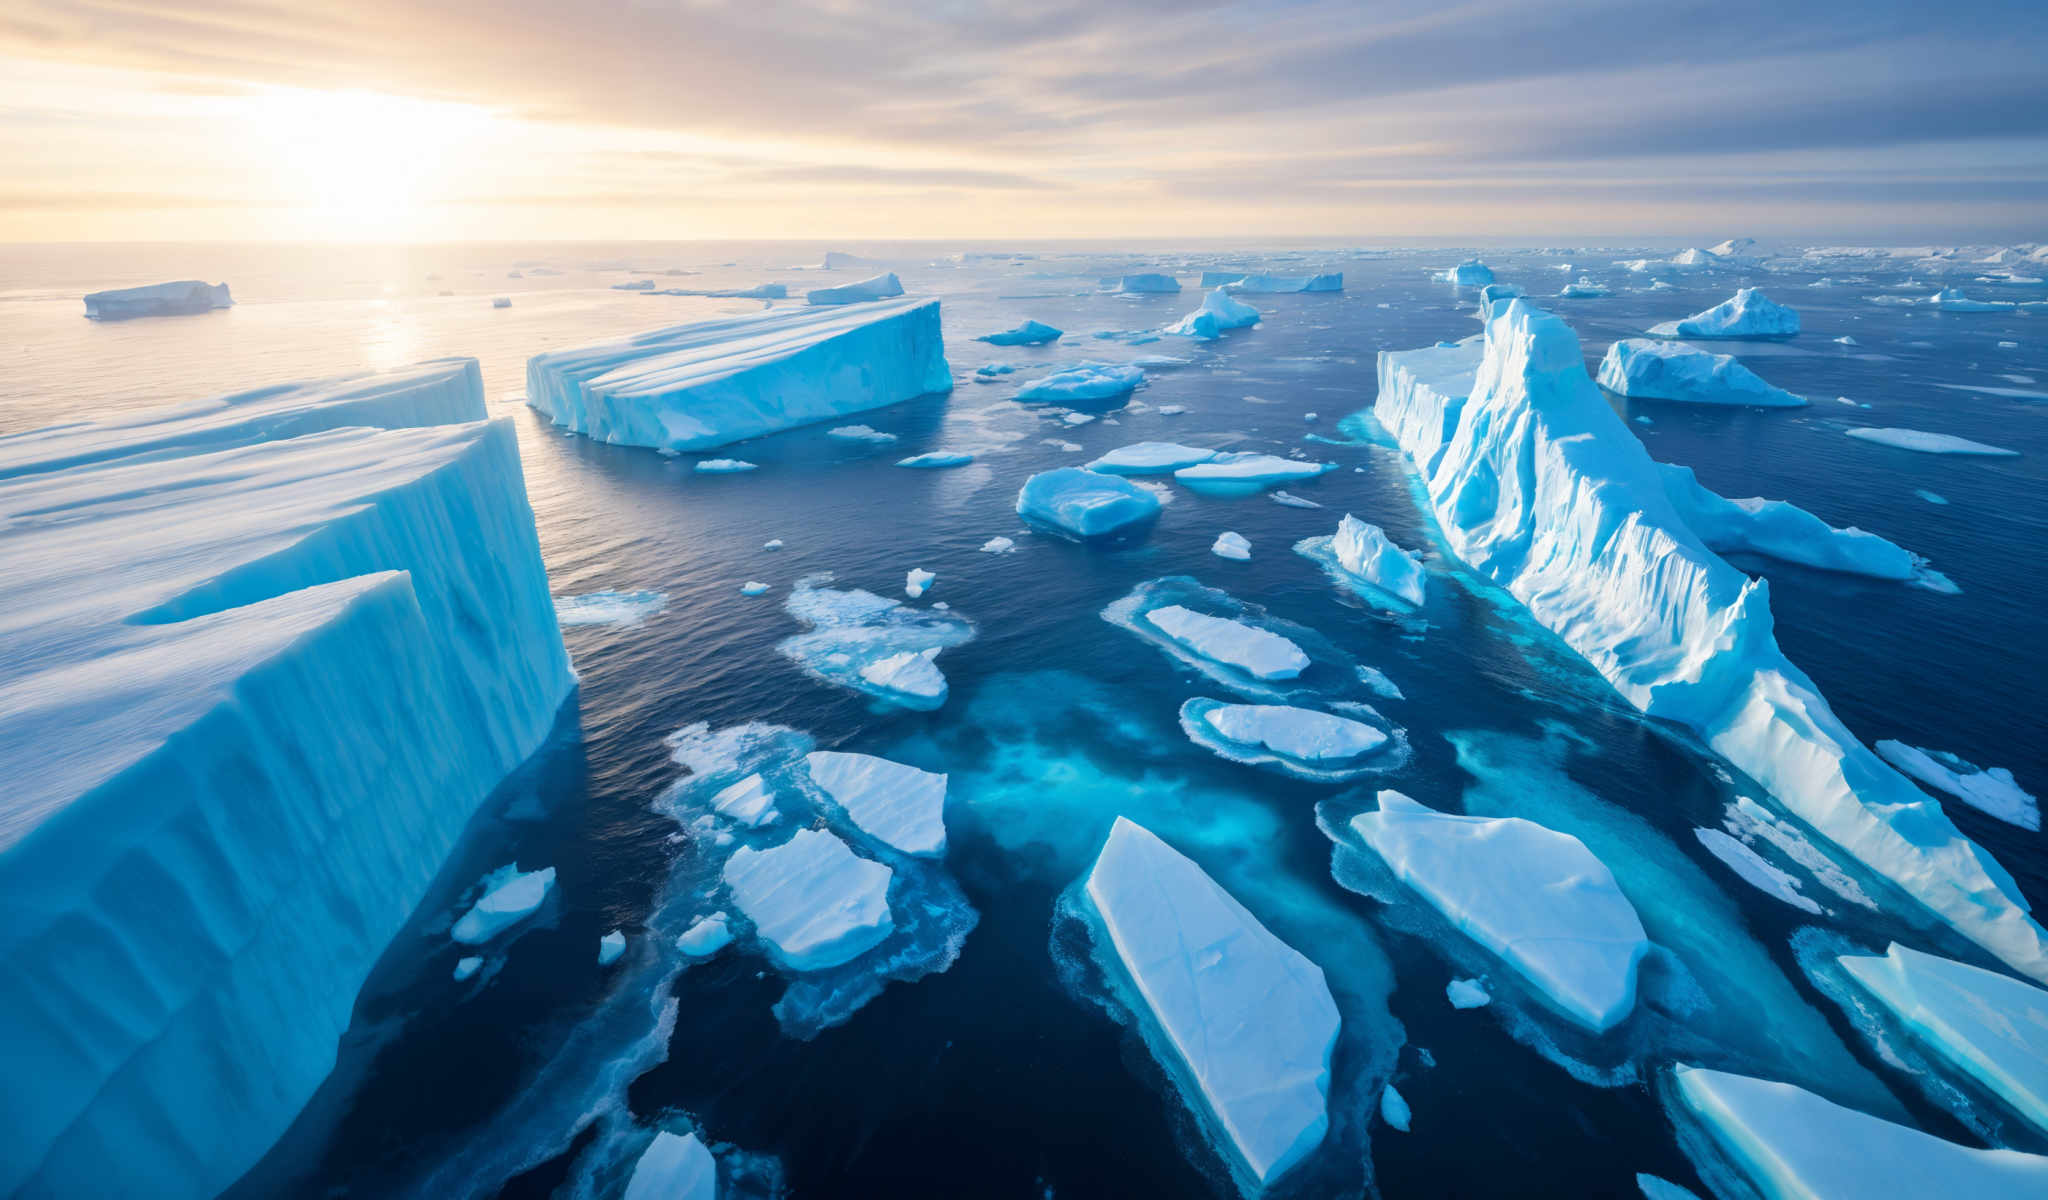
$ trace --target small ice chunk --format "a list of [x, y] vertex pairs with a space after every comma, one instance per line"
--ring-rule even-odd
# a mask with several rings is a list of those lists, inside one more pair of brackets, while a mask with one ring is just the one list
[[1944, 506], [1949, 503], [1947, 499], [1939, 494], [1926, 489], [1915, 489], [1916, 496], [1931, 504]]
[[1156, 411], [1161, 415], [1169, 416], [1174, 415], [1181, 415], [1187, 411], [1184, 405], [1172, 404], [1163, 404], [1158, 406]]
[[755, 773], [722, 789], [712, 797], [711, 804], [715, 812], [739, 824], [757, 828], [772, 822], [778, 817], [773, 795], [761, 774]]
[[943, 813], [948, 777], [876, 756], [853, 753], [819, 751], [806, 756], [810, 777], [864, 832], [905, 853], [925, 857], [941, 857], [947, 848]]
[[609, 966], [618, 960], [623, 954], [626, 948], [626, 937], [622, 930], [614, 929], [603, 936], [600, 941], [597, 959], [599, 967]]
[[1306, 509], [1317, 509], [1323, 507], [1321, 503], [1302, 497], [1296, 496], [1284, 490], [1276, 490], [1269, 494], [1269, 499], [1283, 506]]
[[463, 982], [469, 980], [480, 970], [484, 960], [479, 956], [469, 956], [458, 959], [453, 971], [453, 979], [458, 982]]
[[1902, 428], [1860, 427], [1844, 430], [1850, 436], [1864, 440], [1922, 453], [1937, 454], [1990, 456], [2017, 456], [2019, 452], [1947, 434]]
[[1663, 323], [1649, 330], [1653, 335], [1664, 337], [1708, 339], [1732, 339], [1789, 337], [1800, 333], [1800, 318], [1795, 310], [1771, 301], [1757, 288], [1743, 288], [1727, 301], [1680, 321]]
[[492, 305], [494, 309], [505, 309], [512, 306], [512, 300], [508, 297], [494, 297], [492, 301]]
[[783, 549], [784, 544], [784, 540], [777, 538], [768, 541], [763, 544], [763, 549], [771, 551]]
[[1718, 829], [1696, 828], [1694, 833], [1701, 844], [1744, 880], [1764, 892], [1800, 910], [1817, 915], [1823, 910], [1818, 903], [1801, 892], [1799, 882], [1795, 877], [1771, 864], [1745, 843]]
[[921, 568], [914, 568], [909, 570], [906, 577], [905, 592], [909, 597], [914, 599], [922, 597], [936, 577], [935, 573]]
[[1837, 344], [1849, 346], [1856, 346], [1860, 344], [1852, 335], [1845, 335], [1834, 339]]
[[757, 465], [743, 460], [718, 458], [698, 461], [695, 465], [695, 472], [709, 474], [724, 474], [748, 472], [758, 469]]
[[749, 580], [742, 584], [740, 590], [743, 595], [750, 596], [756, 596], [764, 594], [771, 589], [771, 585], [761, 581]]
[[1635, 1182], [1644, 1200], [1700, 1200], [1696, 1193], [1687, 1188], [1647, 1173], [1638, 1173], [1635, 1177]]
[[997, 536], [989, 539], [979, 548], [980, 552], [989, 553], [1008, 553], [1015, 550], [1015, 542], [1011, 537]]
[[1038, 345], [1056, 341], [1064, 335], [1062, 330], [1034, 320], [1027, 320], [1012, 329], [978, 336], [975, 340], [1001, 346]]
[[1156, 517], [1161, 508], [1160, 497], [1127, 479], [1070, 466], [1032, 475], [1020, 491], [1015, 508], [1022, 517], [1059, 528], [1082, 539], [1105, 535]]
[[1484, 1007], [1490, 1003], [1491, 996], [1479, 979], [1460, 978], [1452, 980], [1447, 986], [1446, 995], [1448, 1000], [1454, 1008], [1462, 1010]]
[[1235, 532], [1227, 531], [1219, 534], [1211, 548], [1211, 552], [1220, 557], [1241, 561], [1249, 560], [1251, 556], [1251, 547], [1249, 541]]
[[2041, 824], [2037, 798], [2019, 786], [2008, 768], [1981, 768], [1952, 754], [1915, 748], [1895, 740], [1882, 740], [1873, 745], [1878, 754], [1904, 773], [1933, 788], [1946, 793], [1994, 817], [2034, 832], [2040, 830]]
[[1588, 276], [1582, 275], [1575, 281], [1562, 288], [1558, 294], [1561, 298], [1596, 298], [1610, 296], [1610, 290]]
[[940, 648], [933, 647], [919, 651], [902, 651], [876, 660], [861, 667], [858, 673], [863, 680], [890, 693], [917, 700], [941, 702], [947, 693], [947, 684], [942, 673], [934, 663]]
[[722, 875], [736, 905], [752, 922], [774, 961], [792, 971], [811, 971], [842, 965], [882, 941], [894, 928], [886, 896], [893, 873], [888, 866], [856, 856], [840, 838], [822, 829], [803, 829], [784, 844], [765, 850], [742, 846], [726, 863]]
[[941, 452], [935, 451], [900, 459], [895, 465], [899, 467], [918, 469], [939, 469], [963, 466], [974, 461], [974, 454], [962, 452]]
[[898, 440], [896, 434], [880, 431], [864, 424], [837, 426], [827, 430], [827, 436], [838, 440], [879, 444], [889, 443]]
[[1494, 283], [1495, 279], [1493, 271], [1477, 258], [1472, 258], [1446, 270], [1439, 275], [1440, 281], [1460, 286], [1479, 287]]
[[1418, 609], [1425, 600], [1426, 575], [1419, 561], [1391, 541], [1381, 528], [1345, 514], [1331, 543], [1331, 550], [1341, 568], [1352, 577]]
[[455, 941], [470, 945], [480, 944], [535, 913], [546, 899], [555, 881], [555, 868], [549, 867], [526, 873], [518, 872], [515, 865], [508, 865], [485, 879], [486, 892], [453, 927], [451, 935]]
[[1354, 816], [1350, 827], [1409, 886], [1482, 947], [1500, 956], [1567, 1016], [1595, 1032], [1603, 1032], [1626, 1017], [1635, 1004], [1637, 965], [1650, 948], [1639, 918], [1609, 871], [1578, 839], [1524, 819], [1463, 816], [1434, 810], [1390, 789], [1379, 793], [1379, 810]]
[[1143, 369], [1132, 365], [1088, 361], [1063, 368], [1023, 385], [1015, 396], [1019, 401], [1061, 404], [1111, 399], [1128, 394], [1146, 381]]
[[1062, 420], [1069, 426], [1078, 426], [1090, 423], [1097, 419], [1097, 414], [1074, 411], [1069, 411], [1063, 415]]
[[717, 1200], [716, 1160], [694, 1133], [680, 1135], [664, 1130], [659, 1132], [636, 1161], [623, 1194], [623, 1200]]
[[1198, 613], [1179, 605], [1167, 605], [1147, 611], [1143, 619], [1182, 647], [1204, 658], [1236, 668], [1262, 681], [1287, 680], [1299, 676], [1310, 664], [1310, 659], [1292, 640], [1237, 620]]
[[721, 911], [695, 921], [677, 940], [676, 946], [686, 957], [697, 960], [707, 959], [715, 955], [733, 940], [728, 915]]
[[1927, 300], [1928, 305], [1942, 311], [1951, 312], [1974, 313], [2014, 310], [2017, 306], [2012, 301], [1983, 301], [1968, 299], [1959, 289], [1949, 288], [1941, 290]]
[[1392, 1129], [1402, 1132], [1409, 1132], [1412, 1115], [1410, 1108], [1393, 1083], [1389, 1082], [1383, 1088], [1379, 1104], [1379, 1113], [1382, 1121]]
[[1334, 468], [1334, 464], [1282, 458], [1274, 455], [1252, 452], [1217, 453], [1205, 461], [1174, 470], [1175, 479], [1199, 490], [1201, 485], [1210, 484], [1266, 486], [1316, 477]]
[[1175, 443], [1147, 441], [1119, 447], [1086, 464], [1089, 470], [1124, 475], [1145, 475], [1171, 473], [1185, 467], [1206, 462], [1217, 456], [1217, 451]]

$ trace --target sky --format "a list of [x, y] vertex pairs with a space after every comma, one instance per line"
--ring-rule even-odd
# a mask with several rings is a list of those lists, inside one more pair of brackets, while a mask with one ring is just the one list
[[2041, 0], [1362, 0], [1243, 4], [1174, 0], [311, 0], [7, 0], [0, 17], [0, 241], [1095, 238], [1264, 236], [1691, 239], [1794, 234], [1829, 240], [2048, 240], [2048, 13]]

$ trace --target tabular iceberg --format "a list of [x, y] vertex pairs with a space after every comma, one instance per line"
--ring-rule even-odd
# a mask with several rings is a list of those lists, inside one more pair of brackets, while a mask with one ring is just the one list
[[1177, 1061], [1164, 1064], [1196, 1092], [1188, 1100], [1220, 1127], [1229, 1153], [1260, 1187], [1279, 1177], [1319, 1146], [1328, 1128], [1327, 1102], [1331, 1056], [1341, 1019], [1321, 969], [1277, 938], [1198, 866], [1142, 827], [1119, 816], [1087, 878], [1083, 892], [1145, 1008], [1139, 1017], [1154, 1022]]
[[1156, 517], [1162, 506], [1157, 495], [1121, 477], [1070, 466], [1032, 475], [1019, 492], [1015, 510], [1021, 516], [1083, 539], [1112, 534]]
[[212, 284], [191, 280], [96, 292], [84, 297], [86, 316], [98, 320], [117, 320], [139, 317], [189, 314], [230, 307], [234, 304], [227, 283]]
[[1731, 299], [1680, 321], [1664, 323], [1652, 328], [1650, 333], [1663, 337], [1707, 339], [1788, 338], [1800, 332], [1800, 319], [1795, 310], [1772, 301], [1756, 288], [1741, 288]]
[[1716, 354], [1675, 343], [1642, 339], [1624, 339], [1611, 345], [1599, 368], [1598, 381], [1606, 389], [1627, 397], [1692, 403], [1776, 407], [1800, 407], [1809, 403], [1804, 399], [1767, 383], [1732, 356]]
[[1895, 740], [1881, 740], [1873, 746], [1880, 756], [1911, 777], [1951, 795], [1992, 816], [2030, 830], [2040, 830], [2040, 815], [2036, 798], [2018, 785], [2010, 771], [2003, 768], [1980, 768], [1950, 753], [1918, 749]]
[[2048, 1156], [1967, 1147], [1839, 1105], [1792, 1085], [1683, 1065], [1674, 1071], [1678, 1099], [1706, 1128], [1716, 1144], [1765, 1196], [1778, 1200], [1848, 1200], [1865, 1197], [1969, 1196], [1976, 1200], [2016, 1200], [2048, 1194]]
[[2048, 1132], [2048, 991], [1990, 971], [1921, 952], [1894, 943], [1884, 956], [1842, 956], [1837, 961], [1848, 977], [1883, 1005], [1914, 1039], [1932, 1050], [1940, 1059], [2003, 1100], [2037, 1128]]
[[1127, 274], [1121, 277], [1118, 290], [1125, 293], [1142, 294], [1178, 293], [1181, 289], [1179, 282], [1172, 276], [1154, 273]]
[[833, 306], [879, 300], [902, 296], [904, 290], [897, 276], [892, 271], [854, 283], [809, 291], [806, 295], [807, 304], [814, 306]]
[[0, 823], [0, 1039], [11, 1073], [0, 1102], [0, 1194], [210, 1196], [230, 1184], [282, 1133], [327, 1074], [369, 969], [414, 910], [479, 803], [544, 741], [573, 686], [528, 506], [512, 423], [488, 422], [474, 362], [466, 360], [395, 374], [283, 387], [139, 417], [0, 438], [0, 758], [11, 780]]
[[1994, 457], [2018, 457], [2018, 451], [1943, 433], [1893, 427], [1860, 427], [1844, 430], [1849, 437], [1922, 453]]
[[1469, 286], [1478, 287], [1494, 283], [1495, 279], [1494, 272], [1478, 259], [1473, 258], [1447, 269], [1439, 275], [1439, 281], [1461, 286]]
[[1418, 470], [1448, 550], [1507, 591], [1607, 678], [1629, 704], [1687, 727], [1804, 821], [1980, 944], [2031, 977], [2048, 980], [2048, 941], [2004, 870], [1954, 828], [1936, 804], [1857, 741], [1775, 643], [1764, 581], [1748, 579], [1708, 550], [1671, 502], [1661, 471], [1587, 376], [1577, 338], [1559, 318], [1515, 300], [1488, 321], [1480, 370], [1464, 395], [1462, 376], [1450, 375], [1447, 394], [1430, 385], [1444, 378], [1445, 350], [1380, 354], [1377, 416]]
[[1167, 442], [1140, 442], [1117, 448], [1086, 464], [1088, 470], [1123, 475], [1146, 475], [1171, 473], [1184, 467], [1208, 461], [1216, 456], [1217, 451]]
[[1233, 619], [1203, 614], [1176, 604], [1149, 609], [1141, 619], [1186, 650], [1201, 657], [1239, 670], [1260, 681], [1294, 679], [1310, 666], [1310, 659], [1294, 642], [1282, 636]]
[[1027, 320], [1012, 329], [979, 336], [975, 340], [1001, 346], [1038, 345], [1056, 341], [1063, 336], [1063, 331], [1035, 320]]
[[1607, 868], [1578, 839], [1523, 819], [1467, 817], [1434, 810], [1394, 790], [1379, 792], [1379, 810], [1354, 816], [1350, 827], [1400, 878], [1465, 934], [1510, 965], [1567, 1017], [1598, 1033], [1625, 1019], [1635, 1004], [1637, 966], [1650, 947], [1638, 916]]
[[678, 451], [700, 451], [814, 422], [835, 419], [952, 388], [951, 372], [944, 355], [937, 302], [901, 301], [852, 309], [786, 309], [674, 326], [607, 343], [540, 354], [527, 361], [528, 403], [560, 426], [604, 442]]
[[1233, 298], [1225, 288], [1216, 288], [1207, 294], [1200, 308], [1187, 314], [1178, 322], [1166, 328], [1165, 333], [1203, 340], [1212, 340], [1220, 336], [1224, 331], [1252, 326], [1260, 321], [1260, 313], [1256, 308]]
[[905, 853], [925, 857], [943, 856], [947, 837], [942, 817], [948, 776], [862, 753], [810, 752], [806, 761], [810, 778], [845, 813], [860, 830]]
[[836, 835], [822, 829], [802, 829], [788, 842], [762, 851], [749, 846], [736, 850], [723, 869], [724, 880], [741, 912], [748, 918], [778, 964], [795, 972], [820, 970], [844, 964], [886, 938], [894, 926], [886, 895], [893, 872], [887, 865], [857, 856]]

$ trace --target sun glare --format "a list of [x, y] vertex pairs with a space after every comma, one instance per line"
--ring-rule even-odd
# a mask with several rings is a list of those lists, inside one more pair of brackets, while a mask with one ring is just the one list
[[257, 150], [265, 157], [280, 204], [298, 212], [302, 221], [334, 240], [403, 239], [419, 231], [423, 207], [447, 199], [460, 177], [466, 150], [497, 118], [481, 107], [409, 99], [366, 92], [329, 92], [266, 88], [238, 102]]

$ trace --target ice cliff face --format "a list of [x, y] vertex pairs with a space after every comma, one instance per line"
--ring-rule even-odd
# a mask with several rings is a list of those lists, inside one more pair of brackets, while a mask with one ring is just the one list
[[1765, 582], [1747, 578], [1708, 548], [1669, 499], [1663, 474], [1586, 374], [1578, 339], [1562, 320], [1521, 300], [1498, 307], [1486, 326], [1481, 361], [1465, 395], [1456, 365], [1463, 347], [1380, 354], [1376, 418], [1393, 434], [1421, 477], [1448, 548], [1479, 574], [1509, 591], [1643, 712], [1685, 725], [1812, 827], [1889, 879], [1971, 939], [2029, 976], [2048, 981], [2048, 943], [2005, 871], [1958, 831], [1936, 804], [1859, 742], [1775, 642]]
[[858, 305], [781, 309], [654, 330], [615, 342], [536, 355], [528, 363], [528, 403], [559, 425], [601, 441], [679, 451], [706, 450], [813, 422], [836, 419], [952, 388], [936, 302], [903, 300]]
[[0, 1194], [209, 1196], [231, 1183], [281, 1134], [329, 1071], [359, 988], [384, 947], [407, 920], [478, 804], [543, 741], [574, 684], [549, 597], [511, 423], [487, 422], [476, 364], [466, 359], [400, 373], [277, 388], [146, 417], [0, 438], [0, 758], [11, 778], [0, 815], [0, 1037], [11, 1072], [0, 1105]]

